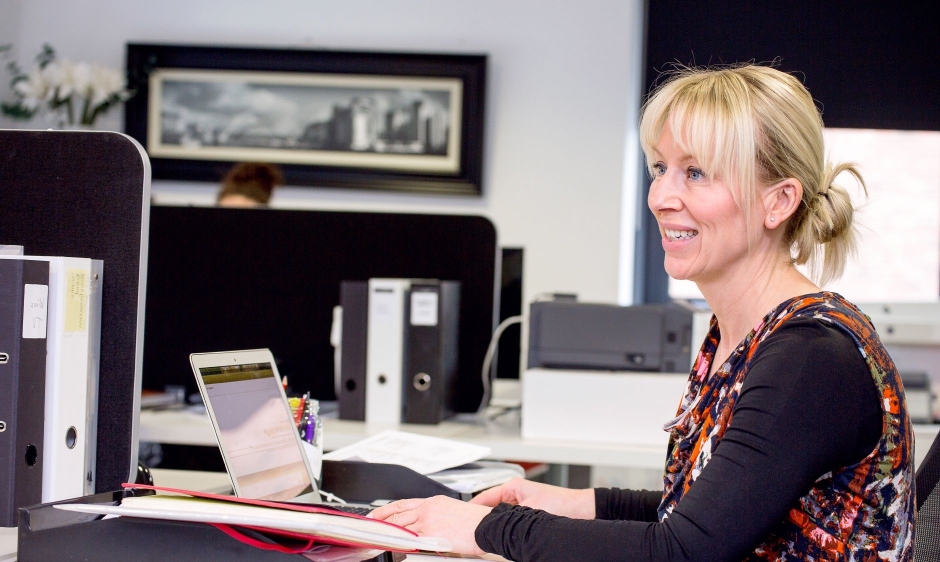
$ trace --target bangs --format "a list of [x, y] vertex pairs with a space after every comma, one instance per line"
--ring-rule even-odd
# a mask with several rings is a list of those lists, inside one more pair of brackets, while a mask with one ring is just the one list
[[746, 83], [737, 75], [724, 71], [704, 73], [691, 70], [678, 75], [662, 85], [644, 107], [640, 128], [641, 144], [650, 168], [656, 159], [654, 150], [665, 126], [669, 127], [679, 149], [696, 159], [707, 177], [726, 182], [740, 208], [747, 209], [756, 176], [756, 148], [758, 137], [752, 114], [752, 105]]

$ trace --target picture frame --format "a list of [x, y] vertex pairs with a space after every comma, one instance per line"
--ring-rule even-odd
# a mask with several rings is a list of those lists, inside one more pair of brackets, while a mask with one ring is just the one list
[[143, 44], [127, 44], [128, 85], [137, 93], [125, 104], [125, 132], [143, 145], [151, 160], [153, 179], [217, 182], [237, 162], [267, 162], [281, 167], [287, 185], [467, 195], [482, 195], [482, 160], [487, 56], [479, 54], [434, 54]]

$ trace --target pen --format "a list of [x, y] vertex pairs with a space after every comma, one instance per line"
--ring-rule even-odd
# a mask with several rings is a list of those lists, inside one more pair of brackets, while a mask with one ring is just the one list
[[305, 421], [306, 421], [306, 425], [304, 429], [304, 434], [303, 439], [307, 442], [313, 444], [315, 424], [313, 420], [308, 416]]
[[300, 426], [305, 411], [306, 401], [306, 395], [299, 399], [299, 403], [298, 406], [294, 412], [294, 420], [296, 425]]

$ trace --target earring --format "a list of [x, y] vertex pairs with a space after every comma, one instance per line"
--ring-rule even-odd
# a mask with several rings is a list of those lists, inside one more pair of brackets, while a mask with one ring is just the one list
[[776, 218], [772, 216], [771, 218], [770, 216], [770, 222], [775, 222], [776, 220]]

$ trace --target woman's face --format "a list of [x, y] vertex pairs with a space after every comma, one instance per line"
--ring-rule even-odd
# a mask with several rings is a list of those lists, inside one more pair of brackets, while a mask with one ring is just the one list
[[[708, 283], [746, 271], [745, 264], [749, 248], [746, 215], [736, 204], [728, 185], [710, 176], [710, 170], [704, 170], [695, 158], [681, 151], [675, 142], [672, 132], [666, 125], [654, 150], [653, 179], [648, 198], [648, 205], [658, 223], [665, 255], [665, 270], [674, 279], [687, 279], [699, 283]], [[756, 224], [751, 232], [760, 231]]]

